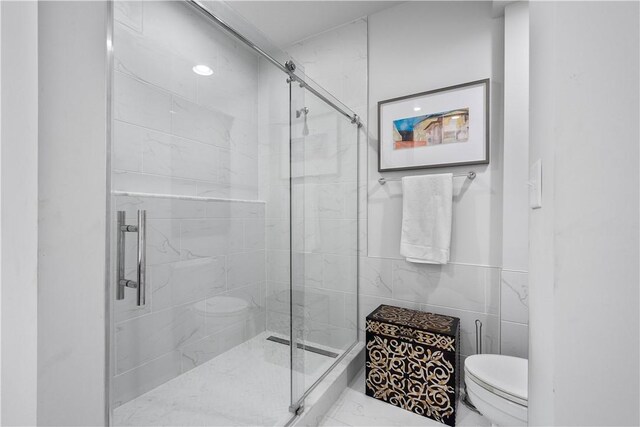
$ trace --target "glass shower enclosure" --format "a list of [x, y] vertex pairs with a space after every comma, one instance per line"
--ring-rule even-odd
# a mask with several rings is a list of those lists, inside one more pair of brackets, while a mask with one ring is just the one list
[[159, 1], [155, 2], [120, 1], [113, 3], [111, 106], [111, 235], [109, 295], [109, 397], [110, 425], [284, 425], [304, 409], [304, 397], [357, 342], [357, 226], [358, 116], [308, 78], [295, 60], [274, 46], [222, 2]]

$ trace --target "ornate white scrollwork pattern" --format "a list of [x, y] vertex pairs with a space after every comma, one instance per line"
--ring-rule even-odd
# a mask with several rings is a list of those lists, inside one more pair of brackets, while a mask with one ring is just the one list
[[397, 323], [402, 325], [420, 329], [424, 329], [436, 332], [447, 333], [451, 334], [454, 323], [454, 318], [448, 316], [391, 306], [381, 305], [371, 316], [372, 318], [386, 322]]
[[455, 384], [455, 371], [445, 352], [431, 349], [420, 343], [405, 341], [401, 339], [383, 337], [376, 335], [371, 335], [367, 343], [367, 373], [366, 384], [368, 393], [374, 397], [413, 412], [451, 425], [451, 416], [455, 414], [455, 388], [450, 384]]
[[430, 346], [434, 346], [443, 350], [450, 351], [455, 351], [455, 337], [444, 335], [435, 334], [430, 332], [403, 327], [396, 325], [368, 320], [367, 319], [366, 326], [367, 330], [375, 334], [380, 334], [397, 338], [413, 339], [419, 342]]
[[372, 316], [378, 319], [390, 322], [405, 324], [410, 321], [413, 316], [413, 311], [411, 310], [405, 309], [398, 307], [383, 305], [381, 305], [375, 312]]

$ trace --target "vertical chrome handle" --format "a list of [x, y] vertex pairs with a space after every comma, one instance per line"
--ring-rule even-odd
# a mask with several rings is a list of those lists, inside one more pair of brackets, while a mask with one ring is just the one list
[[116, 265], [117, 280], [116, 299], [121, 300], [125, 298], [125, 289], [126, 285], [125, 272], [125, 248], [124, 250], [126, 228], [125, 221], [125, 211], [117, 211], [117, 242]]
[[137, 306], [144, 306], [146, 301], [146, 210], [138, 210], [138, 228], [137, 251]]
[[[117, 280], [116, 299], [121, 300], [125, 298], [125, 288], [137, 288], [137, 306], [144, 306], [146, 302], [146, 210], [138, 210], [138, 226], [126, 225], [125, 211], [117, 211], [117, 255], [116, 260]], [[128, 232], [137, 232], [137, 281], [129, 280], [125, 278], [125, 234]]]

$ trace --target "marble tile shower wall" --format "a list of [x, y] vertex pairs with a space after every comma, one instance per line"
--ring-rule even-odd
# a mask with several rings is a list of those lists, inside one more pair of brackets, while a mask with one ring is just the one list
[[[288, 142], [278, 153], [278, 144], [271, 144], [265, 152], [265, 168], [260, 171], [266, 175], [261, 181], [267, 202], [267, 329], [283, 335], [289, 335], [290, 317], [290, 270], [293, 278], [294, 328], [305, 342], [341, 350], [348, 348], [356, 339], [356, 244], [357, 234], [356, 199], [357, 183], [355, 174], [356, 136], [354, 126], [309, 95], [302, 101], [310, 110], [308, 121], [309, 136], [302, 138], [302, 124], [295, 124], [292, 129], [294, 153], [292, 167], [292, 209], [289, 211], [289, 161]], [[327, 137], [315, 139], [318, 134]]]
[[[358, 237], [358, 170], [356, 166], [359, 153], [357, 129], [347, 120], [311, 94], [294, 90], [293, 100], [309, 108], [308, 123], [309, 135], [301, 138], [303, 123], [294, 123], [292, 130], [292, 202], [294, 318], [295, 328], [300, 328], [304, 341], [345, 351], [357, 338], [357, 258], [356, 244]], [[283, 334], [288, 326], [289, 282], [288, 226], [287, 219], [289, 214], [277, 208], [286, 205], [277, 201], [288, 201], [288, 181], [279, 181], [277, 173], [266, 180], [272, 184], [267, 200], [267, 246], [268, 268], [267, 328]], [[344, 61], [336, 56], [331, 75], [339, 79], [344, 68], [349, 67], [359, 75], [366, 74], [366, 48], [355, 62]], [[365, 99], [358, 111], [366, 111], [366, 82], [357, 81], [351, 86], [331, 87], [329, 92], [344, 102], [345, 95], [357, 92]], [[314, 71], [313, 65], [306, 62], [306, 47], [297, 50], [298, 44], [288, 50], [301, 69]], [[342, 41], [350, 46], [361, 46], [361, 32], [345, 35]], [[285, 166], [284, 157], [275, 152], [276, 147], [270, 146], [270, 155], [280, 167]], [[316, 74], [306, 74], [314, 79]], [[288, 155], [288, 147], [282, 150]]]
[[[146, 209], [148, 217], [148, 303], [143, 309], [135, 306], [133, 291], [128, 290], [126, 300], [114, 302], [115, 333], [114, 404], [119, 405], [159, 385], [264, 331], [266, 326], [265, 303], [266, 273], [265, 203], [258, 199], [258, 102], [259, 60], [253, 54], [208, 23], [182, 2], [115, 2], [112, 167], [112, 191], [130, 193], [154, 193], [156, 197], [115, 195], [115, 209], [126, 211], [128, 220], [134, 223], [137, 209]], [[134, 275], [135, 236], [127, 236], [126, 249], [128, 278]], [[195, 64], [206, 64], [214, 70], [213, 76], [198, 76], [191, 70]]]
[[355, 199], [357, 181], [355, 171], [357, 150], [355, 130], [351, 124], [309, 93], [295, 85], [291, 89], [292, 109], [309, 108], [307, 120], [308, 135], [303, 136], [304, 120], [293, 117], [290, 152], [289, 103], [289, 88], [282, 73], [268, 66], [261, 67], [259, 90], [260, 158], [259, 196], [266, 201], [267, 281], [267, 330], [288, 337], [290, 329], [290, 282], [293, 275], [294, 329], [300, 338], [307, 342], [340, 350], [345, 349], [356, 340], [356, 272], [355, 268], [356, 230], [357, 221]]
[[[143, 307], [136, 307], [135, 292], [128, 290], [125, 300], [116, 302], [114, 306], [115, 338], [115, 402], [123, 403], [195, 367], [264, 331], [266, 326], [265, 303], [265, 206], [263, 202], [241, 202], [217, 200], [193, 200], [158, 197], [115, 196], [115, 208], [126, 212], [127, 219], [134, 219], [138, 209], [147, 209], [147, 277], [148, 303]], [[126, 277], [135, 276], [135, 236], [126, 236]]]
[[259, 108], [259, 197], [266, 201], [265, 222], [267, 268], [266, 269], [266, 313], [267, 331], [289, 337], [291, 324], [289, 316], [290, 252], [290, 226], [289, 115], [289, 101], [290, 95], [289, 86], [281, 72], [273, 69], [262, 60], [260, 65]]
[[[506, 318], [510, 318], [512, 311], [520, 319], [524, 318], [520, 308], [525, 300], [510, 292], [504, 284], [507, 279], [521, 297], [526, 292], [520, 275], [509, 276], [508, 272], [502, 273], [500, 262], [472, 263], [454, 263], [444, 266], [412, 264], [398, 258], [368, 256], [367, 246], [382, 244], [395, 247], [397, 242], [385, 242], [384, 236], [377, 236], [373, 239], [367, 235], [368, 206], [377, 201], [370, 196], [377, 191], [377, 165], [366, 156], [375, 156], [375, 149], [368, 146], [368, 140], [373, 148], [377, 143], [375, 129], [370, 128], [367, 135], [363, 132], [359, 154], [361, 167], [359, 178], [360, 194], [358, 219], [360, 224], [359, 291], [360, 340], [364, 338], [363, 329], [365, 316], [380, 304], [388, 304], [431, 311], [460, 317], [462, 321], [462, 354], [466, 355], [475, 354], [475, 319], [483, 321], [483, 348], [485, 352], [499, 353], [501, 349], [501, 328], [505, 330], [505, 323], [501, 321], [501, 304]], [[368, 20], [362, 19], [294, 44], [288, 51], [300, 61], [307, 74], [357, 112], [362, 118], [367, 118], [367, 112], [374, 113], [377, 99], [368, 100], [368, 54], [371, 48], [368, 44]], [[479, 179], [475, 185], [482, 188], [471, 190], [482, 193], [472, 196], [487, 199], [489, 186], [496, 186], [496, 181]], [[399, 219], [388, 213], [385, 217], [388, 224], [399, 227]], [[322, 275], [327, 273], [321, 270], [316, 273]], [[473, 233], [464, 228], [463, 233]], [[375, 250], [383, 253], [393, 251]], [[473, 195], [467, 194], [467, 199]], [[499, 238], [494, 240], [499, 244]]]
[[[321, 213], [326, 211], [319, 207], [320, 217], [305, 217], [300, 227], [306, 229], [305, 237], [295, 236], [292, 254], [293, 266], [294, 318], [295, 328], [300, 330], [303, 340], [340, 350], [346, 350], [357, 338], [356, 320], [356, 276], [356, 217], [340, 216], [323, 217]], [[268, 296], [267, 301], [268, 329], [288, 336], [289, 318], [290, 253], [287, 247], [289, 242], [284, 242], [278, 236], [288, 234], [289, 230], [276, 230], [272, 225], [280, 220], [267, 218], [267, 260]], [[354, 190], [335, 189], [336, 193], [323, 201], [339, 204], [344, 203], [343, 194]], [[316, 184], [312, 191], [325, 191], [334, 184]], [[311, 196], [316, 200], [323, 200], [318, 196]]]
[[[259, 61], [255, 54], [207, 22], [188, 6], [179, 2], [115, 2], [114, 46], [114, 71], [113, 189], [144, 192], [256, 200], [258, 193], [258, 155], [257, 104]], [[192, 66], [204, 63], [213, 69], [213, 76], [201, 76], [193, 73]]]

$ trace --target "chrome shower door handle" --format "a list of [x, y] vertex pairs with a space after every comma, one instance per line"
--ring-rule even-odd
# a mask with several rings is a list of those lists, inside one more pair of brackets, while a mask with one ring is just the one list
[[[137, 226], [131, 225], [126, 225], [125, 211], [117, 211], [117, 249], [116, 260], [117, 280], [116, 299], [121, 300], [125, 298], [125, 288], [137, 288], [137, 306], [144, 306], [146, 302], [146, 210], [138, 210], [137, 215], [138, 222]], [[137, 232], [137, 281], [129, 280], [125, 278], [125, 236], [127, 232]]]
[[117, 211], [117, 237], [116, 260], [116, 300], [123, 300], [125, 296], [126, 279], [125, 278], [125, 253], [124, 249], [125, 231], [126, 227], [125, 222], [125, 211]]
[[146, 210], [138, 210], [138, 214], [137, 259], [137, 306], [144, 306], [146, 302]]

